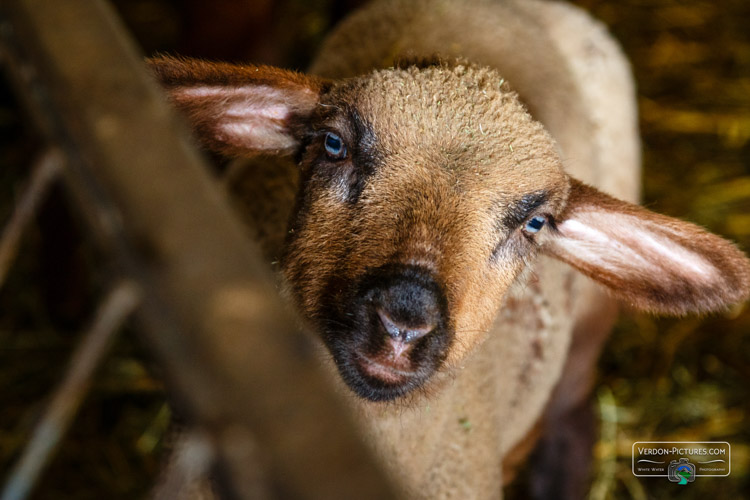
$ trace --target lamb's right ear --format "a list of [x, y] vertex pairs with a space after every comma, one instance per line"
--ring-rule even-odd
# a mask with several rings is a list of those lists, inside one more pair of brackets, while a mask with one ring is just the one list
[[750, 260], [731, 243], [690, 223], [649, 211], [643, 208], [611, 197], [571, 178], [571, 189], [566, 210], [560, 217], [543, 246], [545, 252], [571, 265], [608, 288], [613, 295], [629, 302], [637, 308], [653, 312], [678, 315], [688, 313], [717, 311], [747, 299], [750, 292]]
[[149, 67], [168, 93], [171, 99], [187, 116], [199, 139], [210, 149], [223, 154], [245, 156], [261, 153], [290, 154], [295, 151], [299, 143], [300, 130], [319, 102], [320, 94], [328, 84], [327, 80], [267, 66], [238, 65], [183, 58], [157, 57], [147, 60]]

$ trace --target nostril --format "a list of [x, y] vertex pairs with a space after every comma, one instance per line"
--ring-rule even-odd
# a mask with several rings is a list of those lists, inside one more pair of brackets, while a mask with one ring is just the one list
[[435, 329], [436, 325], [433, 321], [421, 324], [407, 324], [393, 320], [390, 315], [380, 308], [377, 308], [377, 313], [386, 331], [391, 338], [408, 343], [412, 342], [426, 335]]

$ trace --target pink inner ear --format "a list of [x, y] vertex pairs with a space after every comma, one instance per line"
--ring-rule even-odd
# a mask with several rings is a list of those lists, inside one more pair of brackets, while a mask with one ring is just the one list
[[328, 80], [268, 66], [239, 65], [181, 58], [157, 57], [150, 60], [148, 64], [175, 104], [186, 114], [198, 137], [207, 147], [218, 153], [241, 156], [262, 153], [289, 154], [298, 146], [297, 134], [318, 104], [321, 92], [331, 84]]
[[625, 277], [637, 275], [651, 274], [655, 279], [674, 279], [678, 277], [686, 281], [708, 284], [714, 284], [720, 277], [720, 273], [706, 258], [680, 244], [679, 240], [685, 236], [662, 224], [626, 214], [592, 210], [578, 215], [573, 218], [565, 221], [558, 226], [559, 231], [565, 236], [565, 241], [561, 243], [569, 254], [575, 259]]
[[746, 299], [750, 293], [750, 260], [731, 243], [692, 224], [652, 212], [638, 206], [616, 199], [572, 178], [567, 210], [554, 230], [542, 244], [545, 252], [571, 265], [593, 279], [608, 287], [611, 293], [642, 309], [660, 313], [679, 314], [716, 311]]
[[[310, 89], [300, 88], [291, 90], [262, 85], [252, 86], [201, 86], [180, 88], [173, 91], [173, 100], [187, 109], [194, 123], [204, 128], [202, 132], [233, 150], [262, 151], [283, 151], [293, 148], [297, 140], [290, 135], [287, 129], [288, 121], [296, 111], [314, 99], [314, 94]], [[303, 97], [307, 98], [295, 103], [294, 98]]]
[[235, 87], [215, 87], [197, 87], [181, 89], [175, 92], [175, 99], [205, 99], [212, 102], [211, 106], [215, 106], [218, 113], [228, 118], [244, 119], [263, 118], [274, 120], [284, 120], [290, 115], [290, 107], [288, 103], [284, 103], [284, 95], [272, 87], [264, 86], [256, 86], [251, 88]]
[[746, 298], [750, 281], [750, 273], [747, 259], [730, 243], [691, 224], [629, 206], [623, 202], [622, 207], [588, 205], [576, 207], [568, 218], [558, 224], [556, 233], [544, 243], [545, 251], [568, 263], [590, 277], [608, 287], [612, 293], [639, 308], [655, 312], [674, 314], [715, 311]]

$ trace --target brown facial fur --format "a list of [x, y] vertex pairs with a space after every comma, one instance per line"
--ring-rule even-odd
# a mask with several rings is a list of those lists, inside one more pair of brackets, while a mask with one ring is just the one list
[[[527, 114], [493, 71], [458, 64], [381, 71], [333, 87], [323, 98], [321, 107], [312, 119], [315, 132], [302, 156], [303, 189], [283, 264], [285, 275], [302, 310], [324, 330], [332, 310], [343, 316], [350, 291], [344, 284], [357, 283], [367, 272], [385, 265], [419, 265], [431, 270], [445, 294], [451, 330], [456, 336], [445, 361], [454, 366], [481, 341], [508, 287], [536, 251], [536, 245], [521, 229], [525, 219], [507, 228], [508, 210], [528, 193], [546, 193], [546, 201], [528, 215], [556, 216], [565, 203], [568, 185], [550, 138]], [[352, 150], [348, 161], [326, 162], [320, 139], [327, 130], [339, 134]], [[366, 152], [356, 149], [366, 134]], [[349, 196], [351, 189], [362, 189], [354, 201]]]

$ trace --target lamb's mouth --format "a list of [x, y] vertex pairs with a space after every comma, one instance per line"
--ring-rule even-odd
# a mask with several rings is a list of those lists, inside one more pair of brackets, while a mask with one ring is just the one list
[[369, 352], [355, 347], [349, 347], [332, 350], [338, 370], [343, 380], [358, 396], [371, 401], [389, 401], [394, 400], [424, 385], [436, 371], [441, 362], [436, 359], [421, 359], [417, 362], [407, 352], [394, 359], [388, 351]]
[[[331, 353], [340, 375], [348, 387], [361, 398], [372, 401], [391, 401], [399, 398], [424, 386], [436, 373], [442, 365], [451, 344], [453, 335], [449, 329], [442, 329], [413, 341], [388, 336], [382, 327], [368, 330], [329, 330], [323, 336], [323, 340]], [[379, 325], [378, 320], [369, 324]]]
[[365, 376], [379, 381], [384, 384], [391, 385], [402, 385], [410, 379], [418, 376], [418, 372], [405, 366], [408, 363], [403, 363], [398, 360], [395, 362], [383, 361], [379, 361], [362, 354], [357, 354], [357, 364], [359, 369]]

